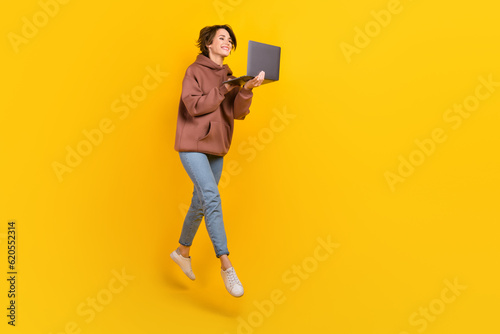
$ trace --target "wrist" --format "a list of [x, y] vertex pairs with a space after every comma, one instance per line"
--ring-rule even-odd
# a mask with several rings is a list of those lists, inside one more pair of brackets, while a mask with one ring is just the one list
[[225, 95], [229, 91], [226, 85], [227, 84], [223, 84], [223, 85], [219, 87], [219, 92], [223, 95]]

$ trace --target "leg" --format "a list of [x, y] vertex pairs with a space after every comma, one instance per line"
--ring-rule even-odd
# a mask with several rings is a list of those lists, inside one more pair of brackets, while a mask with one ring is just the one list
[[[197, 195], [199, 202], [192, 200], [192, 206], [201, 205], [208, 232], [215, 250], [216, 256], [220, 258], [221, 264], [221, 275], [227, 290], [232, 296], [239, 297], [243, 295], [244, 290], [228, 258], [227, 241], [222, 216], [222, 211], [220, 197], [218, 189], [218, 183], [222, 174], [223, 158], [221, 157], [194, 152], [180, 152], [180, 156], [184, 167], [194, 184], [195, 188], [194, 194]], [[194, 280], [189, 262], [183, 269], [188, 276]], [[196, 224], [191, 224], [190, 228], [193, 236], [199, 226], [199, 222]], [[182, 250], [189, 252], [190, 243]], [[201, 217], [194, 214], [198, 209], [193, 208], [193, 217]], [[190, 259], [184, 259], [181, 261], [190, 261]]]
[[225, 270], [233, 266], [229, 259], [227, 255], [221, 255], [220, 257], [221, 265], [221, 269]]
[[[244, 290], [242, 285], [238, 278], [234, 269], [228, 257], [229, 252], [220, 255], [221, 267], [221, 275], [227, 290], [231, 295], [235, 297], [239, 297], [244, 294]], [[212, 156], [208, 155], [213, 174], [217, 184], [218, 184], [221, 176], [222, 170], [222, 157]], [[213, 233], [224, 233], [224, 240], [225, 238], [225, 233], [222, 226], [222, 230], [217, 230]], [[208, 228], [208, 222], [207, 224], [207, 230]]]
[[189, 250], [203, 217], [203, 208], [198, 195], [196, 187], [194, 187], [193, 194], [190, 206], [185, 218], [179, 240], [179, 251], [178, 253], [185, 257], [189, 257]]
[[[201, 204], [208, 232], [212, 242], [217, 257], [230, 254], [227, 248], [227, 240], [223, 223], [222, 212], [220, 197], [217, 185], [222, 172], [223, 157], [213, 156], [197, 152], [179, 152], [183, 165], [194, 184], [196, 193]], [[190, 244], [184, 245], [189, 246]]]
[[[218, 185], [222, 173], [223, 161], [222, 157], [219, 157], [211, 155], [209, 158], [210, 165], [212, 169], [217, 185]], [[228, 257], [228, 254], [223, 254], [219, 257], [221, 262], [221, 267], [224, 271], [225, 270], [231, 267], [232, 265]]]

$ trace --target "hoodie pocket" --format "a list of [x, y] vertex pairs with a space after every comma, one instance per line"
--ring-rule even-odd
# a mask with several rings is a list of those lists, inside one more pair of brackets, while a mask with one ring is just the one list
[[214, 121], [210, 121], [208, 129], [207, 134], [198, 140], [198, 150], [203, 151], [208, 153], [219, 154], [224, 154], [228, 152], [231, 140], [230, 135], [230, 130], [229, 126], [223, 123], [218, 122]]

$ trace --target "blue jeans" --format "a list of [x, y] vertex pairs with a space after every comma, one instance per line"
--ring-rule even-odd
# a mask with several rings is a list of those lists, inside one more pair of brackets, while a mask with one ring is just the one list
[[197, 152], [179, 152], [180, 158], [183, 165], [190, 178], [194, 184], [194, 189], [191, 204], [184, 221], [179, 243], [185, 246], [191, 246], [195, 235], [204, 215], [207, 230], [215, 251], [217, 258], [224, 254], [229, 255], [227, 247], [227, 240], [223, 221], [221, 201], [218, 189], [218, 184], [222, 173], [223, 161], [223, 157]]

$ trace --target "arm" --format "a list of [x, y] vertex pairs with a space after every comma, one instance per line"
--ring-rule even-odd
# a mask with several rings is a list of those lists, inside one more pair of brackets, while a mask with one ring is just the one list
[[252, 100], [253, 94], [252, 90], [244, 87], [242, 87], [237, 94], [234, 100], [234, 107], [233, 116], [234, 118], [239, 120], [243, 120], [248, 113], [250, 112], [249, 108], [251, 104]]
[[225, 94], [229, 91], [224, 84], [219, 87], [213, 87], [207, 94], [203, 94], [198, 82], [194, 76], [188, 71], [183, 80], [181, 97], [190, 115], [194, 117], [203, 115], [215, 111], [225, 98]]
[[239, 91], [235, 98], [234, 103], [234, 118], [236, 119], [243, 120], [248, 113], [250, 112], [249, 108], [251, 104], [253, 95], [252, 89], [261, 85], [265, 77], [265, 72], [261, 71], [256, 77], [248, 81]]

